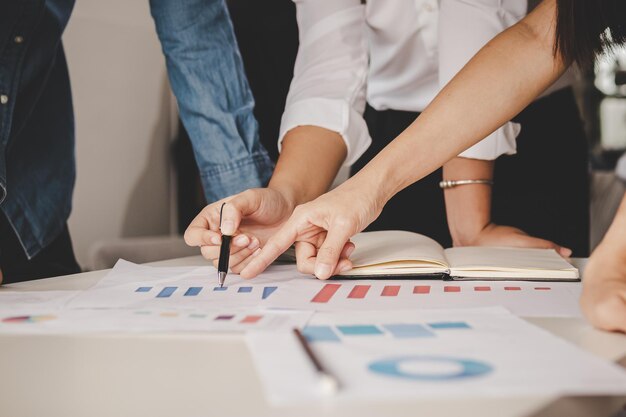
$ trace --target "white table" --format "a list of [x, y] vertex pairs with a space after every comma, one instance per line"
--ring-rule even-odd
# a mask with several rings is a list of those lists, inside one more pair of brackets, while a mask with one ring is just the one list
[[[581, 399], [562, 401], [554, 406], [554, 398], [547, 397], [486, 399], [381, 403], [346, 406], [321, 405], [304, 408], [272, 408], [265, 402], [261, 386], [242, 336], [216, 335], [152, 335], [121, 334], [113, 335], [26, 336], [22, 335], [0, 335], [0, 417], [140, 417], [172, 417], [287, 416], [291, 417], [350, 416], [428, 416], [497, 417], [520, 416], [610, 416], [625, 403], [623, 398]], [[580, 319], [534, 318], [529, 321], [601, 357], [616, 360], [626, 355], [626, 336], [597, 331]], [[87, 288], [104, 276], [105, 270], [5, 286], [13, 290], [70, 290]], [[155, 263], [162, 266], [200, 265], [204, 262], [199, 256]]]

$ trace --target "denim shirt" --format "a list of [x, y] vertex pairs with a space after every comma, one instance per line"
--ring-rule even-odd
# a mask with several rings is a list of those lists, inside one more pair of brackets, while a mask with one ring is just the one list
[[27, 255], [30, 259], [57, 237], [67, 221], [71, 208], [71, 199], [75, 177], [74, 148], [74, 121], [68, 72], [61, 40], [61, 36], [70, 16], [75, 0], [1, 0], [0, 5], [0, 208], [16, 232]]

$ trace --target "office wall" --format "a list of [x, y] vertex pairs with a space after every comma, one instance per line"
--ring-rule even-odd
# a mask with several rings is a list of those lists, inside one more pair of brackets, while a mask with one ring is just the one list
[[77, 182], [74, 197], [74, 208], [69, 223], [76, 253], [81, 266], [86, 264], [89, 248], [97, 241], [122, 237], [162, 235], [169, 234], [172, 215], [169, 149], [170, 139], [173, 135], [173, 102], [167, 81], [164, 61], [149, 12], [148, 1], [108, 0], [81, 0], [77, 2], [64, 38], [72, 82], [76, 121]]

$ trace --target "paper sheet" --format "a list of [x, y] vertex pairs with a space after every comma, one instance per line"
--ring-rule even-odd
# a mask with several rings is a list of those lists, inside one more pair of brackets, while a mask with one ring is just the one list
[[332, 402], [361, 402], [387, 400], [409, 400], [438, 397], [454, 398], [461, 397], [587, 394], [626, 394], [626, 371], [589, 354], [499, 308], [484, 309], [317, 313], [303, 331], [319, 359], [339, 381], [341, 388], [335, 396], [329, 397], [322, 393], [320, 381], [308, 359], [292, 334], [249, 334], [247, 341], [269, 401], [276, 405], [325, 401]]
[[409, 309], [459, 308], [503, 306], [515, 314], [528, 317], [554, 316], [559, 317], [581, 317], [579, 302], [581, 283], [545, 282], [507, 282], [481, 281], [462, 282], [427, 280], [337, 280], [323, 281], [299, 278], [294, 278], [280, 285], [280, 290], [261, 304], [265, 307], [309, 309], [319, 311]]

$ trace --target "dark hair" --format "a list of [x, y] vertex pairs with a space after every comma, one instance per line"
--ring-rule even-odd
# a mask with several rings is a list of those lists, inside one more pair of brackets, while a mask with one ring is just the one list
[[565, 62], [578, 64], [582, 67], [587, 67], [593, 65], [594, 60], [597, 55], [610, 49], [614, 46], [626, 43], [626, 0], [557, 0], [557, 14], [556, 33], [554, 50], [556, 55], [560, 53]]

